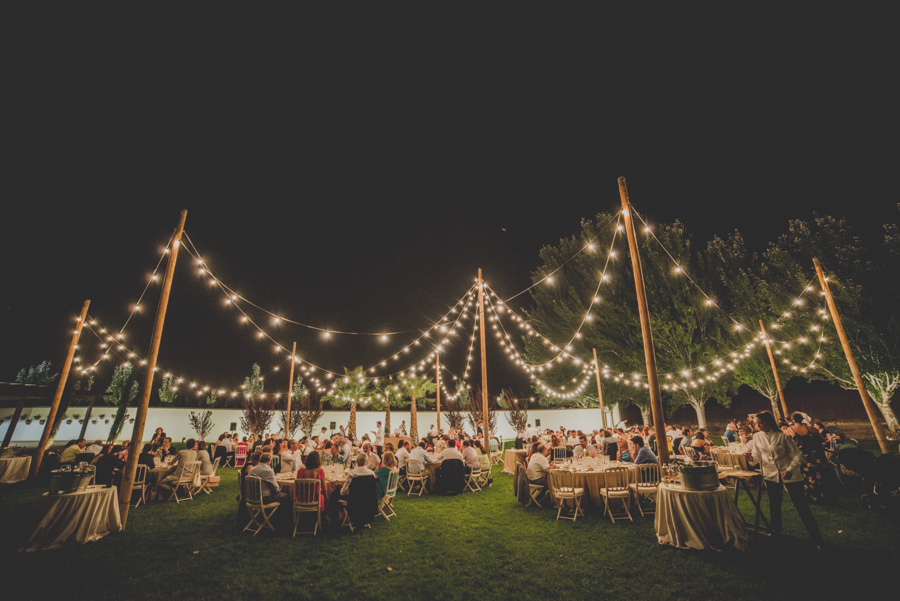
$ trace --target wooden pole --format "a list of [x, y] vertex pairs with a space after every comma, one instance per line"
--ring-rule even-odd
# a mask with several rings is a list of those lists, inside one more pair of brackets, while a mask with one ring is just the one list
[[119, 489], [119, 504], [122, 528], [126, 526], [135, 474], [143, 439], [143, 434], [154, 377], [155, 370], [162, 334], [178, 253], [188, 210], [182, 210], [179, 222], [172, 240], [170, 255], [162, 288], [148, 354], [146, 370], [143, 381], [127, 458]]
[[785, 419], [789, 419], [789, 414], [779, 377], [777, 370], [776, 363], [771, 348], [769, 339], [762, 320], [760, 318], [759, 322], [761, 330], [765, 343], [778, 394]]
[[440, 402], [441, 382], [440, 367], [439, 354], [436, 354], [436, 362], [435, 366], [436, 376], [436, 413], [437, 429], [439, 432], [441, 427], [440, 422]]
[[296, 341], [294, 341], [292, 347], [290, 371], [286, 413], [285, 420], [285, 439], [293, 438], [290, 435], [290, 426], [291, 408], [293, 387], [294, 375], [294, 368], [296, 349]]
[[844, 330], [826, 278], [819, 261], [814, 256], [813, 261], [821, 287], [825, 293], [826, 301], [850, 369], [856, 383], [859, 393], [882, 453], [889, 453], [890, 451], [883, 429], [879, 421], [877, 410], [867, 391], [860, 371], [853, 356], [849, 341]]
[[30, 479], [37, 475], [45, 451], [49, 443], [49, 438], [58, 410], [77, 347], [78, 342], [87, 314], [90, 303], [89, 299], [84, 302], [81, 313], [77, 321], [63, 366], [41, 438], [32, 462]]
[[664, 417], [658, 378], [654, 344], [652, 334], [638, 245], [634, 230], [632, 213], [625, 178], [620, 176], [618, 182], [623, 213], [630, 251], [634, 276], [642, 334], [652, 414], [657, 439], [661, 443], [657, 445], [660, 464], [665, 464], [669, 463], [668, 446], [662, 443], [665, 437], [665, 430]]
[[599, 406], [601, 413], [602, 427], [605, 431], [606, 427], [605, 412], [603, 401], [601, 385], [601, 379], [598, 359], [595, 347], [593, 350], [593, 355], [595, 367], [595, 371], [598, 395], [599, 402]]
[[478, 297], [479, 307], [480, 341], [481, 363], [482, 379], [483, 420], [485, 452], [489, 454], [489, 430], [488, 396], [486, 362], [486, 324], [484, 314], [484, 307], [482, 271], [479, 267], [478, 272]]
[[89, 423], [92, 410], [96, 401], [96, 395], [92, 395], [84, 416], [82, 426], [80, 431], [79, 438], [84, 438], [86, 433], [87, 428]]
[[25, 402], [25, 398], [20, 398], [14, 411], [7, 431], [4, 437], [2, 445], [4, 448], [9, 447], [15, 430], [24, 408]]

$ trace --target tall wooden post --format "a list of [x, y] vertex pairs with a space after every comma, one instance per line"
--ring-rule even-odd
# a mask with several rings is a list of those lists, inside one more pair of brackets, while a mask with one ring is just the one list
[[478, 270], [478, 291], [480, 334], [481, 367], [482, 375], [482, 386], [484, 443], [486, 447], [484, 452], [489, 452], [489, 420], [488, 397], [487, 379], [486, 362], [486, 343], [485, 339], [487, 327], [484, 314], [484, 301], [482, 272], [480, 268]]
[[655, 352], [647, 303], [638, 245], [633, 224], [633, 218], [625, 178], [621, 176], [618, 181], [623, 213], [630, 251], [634, 276], [643, 342], [652, 414], [657, 440], [662, 442], [657, 445], [660, 464], [669, 463], [668, 446], [662, 443], [665, 438], [665, 424], [657, 371]]
[[79, 338], [86, 319], [90, 299], [84, 301], [82, 310], [77, 322], [59, 378], [57, 386], [37, 450], [33, 458], [30, 477], [32, 478], [37, 475], [45, 451], [49, 443], [49, 439], [71, 367]]
[[91, 414], [96, 400], [96, 395], [92, 395], [91, 397], [84, 416], [82, 426], [80, 431], [79, 438], [85, 438], [86, 430], [90, 421]]
[[13, 414], [2, 444], [3, 448], [9, 447], [15, 430], [24, 409], [25, 402], [25, 398], [20, 398], [15, 409]]
[[774, 378], [775, 384], [780, 401], [782, 410], [784, 414], [784, 419], [789, 419], [789, 414], [779, 377], [777, 370], [776, 363], [772, 352], [769, 338], [766, 331], [762, 320], [760, 318], [759, 322], [760, 326]]
[[602, 428], [606, 430], [605, 410], [603, 401], [601, 383], [601, 379], [598, 359], [595, 347], [593, 350], [593, 356], [595, 367], [595, 371], [598, 395], [599, 403], [599, 408], [601, 412]]
[[439, 432], [441, 427], [440, 418], [440, 406], [441, 384], [440, 364], [439, 357], [439, 353], [436, 353], [436, 362], [435, 366], [436, 378], [436, 415], [437, 429]]
[[143, 439], [143, 434], [154, 377], [155, 370], [172, 282], [179, 249], [188, 210], [182, 210], [179, 222], [172, 240], [170, 255], [162, 288], [148, 354], [146, 369], [142, 385], [125, 467], [122, 476], [119, 491], [119, 505], [123, 530], [126, 525], [135, 474]]
[[294, 368], [296, 349], [296, 341], [293, 341], [292, 351], [290, 359], [290, 371], [288, 392], [286, 408], [285, 425], [285, 439], [293, 438], [290, 434], [291, 430], [290, 427], [291, 409], [294, 375]]
[[856, 383], [859, 393], [882, 453], [890, 452], [886, 437], [879, 421], [877, 410], [867, 391], [861, 374], [853, 356], [852, 351], [835, 304], [827, 281], [819, 261], [814, 256], [813, 261], [822, 290], [825, 292], [826, 302], [840, 340], [849, 367]]

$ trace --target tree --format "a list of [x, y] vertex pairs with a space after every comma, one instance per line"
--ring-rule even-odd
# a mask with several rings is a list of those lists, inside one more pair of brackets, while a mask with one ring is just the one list
[[189, 415], [189, 423], [197, 435], [197, 440], [205, 440], [207, 435], [211, 432], [215, 425], [212, 419], [214, 413], [210, 410], [206, 410], [195, 414], [192, 410]]
[[172, 375], [164, 375], [158, 390], [158, 395], [160, 402], [164, 405], [172, 405], [177, 395], [177, 394], [172, 388]]
[[[474, 432], [478, 432], [484, 426], [483, 399], [480, 389], [476, 388], [471, 396], [467, 397], [467, 403], [464, 408], [467, 412], [467, 419]], [[488, 396], [488, 427], [492, 433], [496, 432], [497, 418], [496, 408], [497, 402]], [[488, 433], [484, 433], [486, 441]]]
[[273, 404], [268, 400], [263, 398], [264, 386], [260, 372], [260, 366], [254, 362], [251, 375], [245, 378], [243, 384], [243, 395], [242, 404], [243, 414], [240, 420], [242, 429], [259, 437], [264, 435], [274, 415]]
[[392, 404], [399, 401], [400, 391], [398, 384], [391, 379], [387, 379], [380, 382], [375, 386], [374, 397], [378, 404], [385, 409], [385, 413], [384, 428], [386, 432], [391, 432], [391, 408]]
[[[890, 403], [900, 384], [900, 284], [898, 278], [900, 239], [895, 225], [885, 225], [881, 246], [874, 249], [866, 248], [860, 238], [853, 233], [844, 219], [817, 215], [812, 221], [792, 220], [785, 234], [767, 248], [764, 256], [767, 280], [797, 285], [811, 277], [813, 256], [818, 258], [829, 279], [829, 285], [854, 357], [860, 369], [867, 391], [882, 414], [890, 431], [900, 434], [900, 425]], [[856, 385], [833, 326], [824, 314], [824, 330], [812, 335], [826, 338], [821, 349], [822, 360], [816, 362], [809, 375], [823, 377], [846, 389], [856, 389]]]
[[357, 403], [361, 401], [368, 401], [372, 393], [371, 386], [371, 380], [365, 376], [365, 371], [362, 366], [358, 366], [351, 371], [344, 367], [344, 376], [334, 383], [333, 387], [324, 398], [334, 405], [339, 406], [350, 405], [350, 417], [348, 423], [348, 435], [356, 439], [356, 417]]
[[292, 391], [292, 400], [289, 427], [287, 420], [287, 408], [283, 406], [279, 416], [280, 428], [285, 431], [285, 437], [289, 439], [293, 439], [302, 419], [304, 409], [303, 401], [309, 396], [309, 392], [303, 382], [302, 376], [298, 375], [295, 380]]
[[410, 407], [410, 435], [413, 441], [418, 441], [417, 412], [418, 399], [426, 399], [427, 395], [437, 390], [437, 385], [432, 379], [421, 376], [412, 375], [400, 379], [399, 385], [399, 401], [404, 403], [408, 402]]
[[51, 363], [48, 359], [39, 364], [27, 368], [22, 368], [17, 375], [16, 382], [40, 385], [51, 385], [55, 381], [59, 374], [51, 374]]
[[[311, 395], [305, 395], [295, 401], [300, 409], [297, 422], [303, 435], [308, 437], [313, 435], [314, 428], [321, 417], [323, 413], [321, 402], [316, 402]], [[292, 416], [292, 424], [294, 419]]]
[[503, 391], [503, 401], [508, 411], [506, 418], [509, 424], [513, 429], [517, 433], [525, 428], [528, 422], [528, 418], [527, 401], [519, 401], [509, 388]]
[[467, 404], [468, 390], [464, 383], [460, 383], [456, 393], [456, 399], [446, 399], [443, 404], [444, 414], [448, 422], [450, 427], [457, 431], [461, 430], [463, 426], [465, 417], [460, 409]]
[[103, 397], [104, 401], [107, 405], [114, 405], [118, 407], [112, 423], [107, 440], [111, 443], [118, 438], [124, 424], [127, 407], [137, 396], [139, 391], [139, 385], [134, 376], [132, 366], [129, 362], [116, 367], [113, 373], [112, 379]]

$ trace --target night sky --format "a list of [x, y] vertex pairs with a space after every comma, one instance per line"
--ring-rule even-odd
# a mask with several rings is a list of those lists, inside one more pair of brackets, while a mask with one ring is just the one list
[[[26, 22], [7, 83], [8, 119], [5, 146], [14, 156], [4, 164], [0, 354], [0, 381], [11, 381], [22, 368], [50, 359], [57, 370], [65, 355], [72, 320], [88, 298], [92, 317], [118, 331], [184, 209], [188, 211], [186, 233], [221, 281], [270, 311], [315, 326], [359, 332], [418, 331], [429, 326], [472, 286], [478, 267], [497, 294], [507, 298], [527, 287], [541, 247], [578, 232], [580, 219], [619, 209], [617, 177], [626, 176], [633, 206], [652, 223], [680, 218], [699, 242], [737, 229], [760, 251], [793, 218], [811, 218], [814, 211], [847, 217], [862, 237], [873, 239], [883, 222], [897, 222], [896, 94], [889, 82], [895, 51], [876, 34], [838, 37], [788, 18], [773, 24], [760, 15], [741, 30], [688, 28], [661, 36], [635, 29], [616, 44], [604, 27], [551, 28], [535, 15], [527, 28], [496, 21], [369, 29], [364, 16], [303, 25], [295, 41], [279, 36], [244, 37], [221, 31], [149, 33], [87, 29], [75, 35], [60, 22], [46, 27]], [[181, 252], [159, 360], [160, 367], [211, 386], [236, 388], [256, 361], [265, 373], [281, 361], [198, 276], [191, 257]], [[283, 324], [266, 330], [287, 347], [297, 339], [301, 356], [336, 371], [391, 354], [409, 338], [338, 337], [330, 342]], [[154, 286], [127, 330], [129, 345], [146, 353], [159, 288]], [[489, 385], [529, 393], [527, 379], [491, 350]], [[94, 362], [97, 342], [87, 331], [82, 337], [83, 361]], [[268, 378], [267, 391], [286, 389], [287, 373]]]

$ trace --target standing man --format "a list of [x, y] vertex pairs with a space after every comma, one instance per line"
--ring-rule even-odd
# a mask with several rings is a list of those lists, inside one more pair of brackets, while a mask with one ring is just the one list
[[384, 437], [384, 429], [381, 421], [377, 421], [376, 424], [374, 446], [375, 444], [375, 451], [379, 457], [383, 455]]
[[400, 432], [401, 436], [407, 436], [407, 429], [406, 424], [404, 419], [401, 423], [400, 428]]

